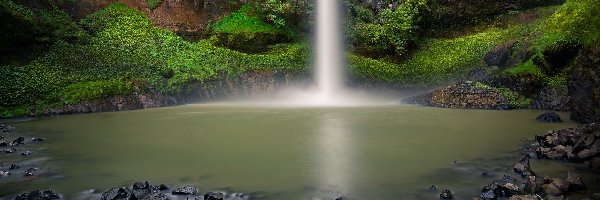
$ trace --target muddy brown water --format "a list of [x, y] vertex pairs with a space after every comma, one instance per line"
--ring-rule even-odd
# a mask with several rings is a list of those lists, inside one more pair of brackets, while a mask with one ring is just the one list
[[[532, 138], [549, 130], [576, 126], [575, 122], [541, 123], [534, 120], [542, 111], [526, 110], [501, 111], [445, 109], [398, 105], [332, 108], [275, 107], [198, 104], [173, 107], [132, 111], [62, 116], [10, 123], [18, 128], [18, 134], [46, 138], [45, 142], [38, 144], [35, 156], [42, 159], [39, 164], [51, 174], [34, 181], [23, 180], [4, 182], [0, 179], [0, 196], [36, 189], [55, 189], [73, 200], [82, 191], [93, 189], [103, 191], [111, 187], [129, 185], [135, 181], [147, 180], [153, 183], [165, 183], [172, 186], [195, 185], [203, 192], [221, 190], [260, 194], [266, 199], [332, 199], [339, 194], [352, 199], [435, 199], [443, 187], [452, 190], [458, 198], [464, 199], [476, 195], [482, 186], [499, 179], [505, 174], [518, 178], [510, 168], [519, 158], [518, 149], [523, 146], [522, 138]], [[430, 192], [431, 185], [437, 186], [438, 191]], [[563, 119], [568, 119], [568, 113], [560, 113]], [[23, 158], [13, 157], [14, 162]]]

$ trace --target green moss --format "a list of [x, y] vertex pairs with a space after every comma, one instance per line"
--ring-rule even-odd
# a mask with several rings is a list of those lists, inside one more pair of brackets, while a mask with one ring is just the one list
[[70, 104], [77, 103], [81, 101], [108, 97], [120, 95], [125, 95], [130, 94], [133, 90], [133, 85], [130, 81], [126, 81], [118, 79], [112, 79], [110, 80], [92, 81], [88, 82], [78, 83], [67, 86], [60, 91], [58, 95], [61, 97], [63, 104]]
[[163, 3], [163, 0], [147, 0], [148, 8], [151, 10], [153, 10], [159, 6]]
[[527, 62], [517, 66], [508, 69], [504, 71], [505, 74], [509, 76], [524, 75], [531, 75], [541, 80], [545, 78], [545, 75], [539, 67], [534, 64], [532, 60], [527, 61]]
[[218, 21], [213, 27], [213, 31], [217, 33], [263, 33], [267, 32], [274, 33], [280, 33], [283, 31], [274, 25], [262, 21], [260, 17], [252, 15], [252, 6], [249, 4], [244, 4], [238, 11], [234, 12]]
[[504, 30], [490, 29], [488, 31], [468, 36], [451, 39], [429, 39], [422, 42], [422, 47], [407, 60], [399, 64], [352, 55], [349, 56], [349, 66], [353, 75], [359, 77], [398, 83], [408, 86], [428, 86], [440, 84], [462, 76], [466, 73], [475, 68], [482, 65], [484, 54], [496, 45], [505, 40], [512, 34], [510, 31]]
[[474, 82], [475, 86], [482, 89], [491, 90], [499, 92], [507, 101], [510, 107], [513, 108], [526, 108], [533, 103], [533, 100], [517, 93], [508, 88], [498, 88], [490, 86], [480, 82]]

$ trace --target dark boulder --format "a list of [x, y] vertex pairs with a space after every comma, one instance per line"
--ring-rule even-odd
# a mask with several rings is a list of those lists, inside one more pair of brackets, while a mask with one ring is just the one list
[[147, 181], [143, 183], [141, 182], [137, 182], [132, 185], [132, 188], [133, 190], [148, 189], [150, 188], [150, 185]]
[[15, 153], [16, 151], [16, 149], [14, 148], [5, 148], [1, 151], [7, 154]]
[[569, 190], [570, 184], [570, 183], [563, 179], [557, 178], [544, 178], [544, 184], [541, 186], [543, 194], [555, 196], [560, 196], [564, 194]]
[[32, 152], [30, 151], [24, 151], [26, 152], [22, 152], [21, 155], [22, 156], [31, 156], [32, 154]]
[[485, 63], [489, 66], [496, 66], [500, 68], [500, 69], [504, 69], [507, 67], [506, 64], [509, 59], [509, 56], [512, 54], [513, 48], [517, 42], [515, 41], [508, 41], [508, 42], [498, 45], [488, 52], [486, 54], [484, 58]]
[[566, 182], [570, 185], [569, 189], [572, 190], [576, 190], [585, 189], [585, 185], [584, 185], [583, 181], [577, 173], [570, 171], [569, 170], [566, 180]]
[[542, 114], [537, 117], [536, 116], [536, 120], [543, 122], [562, 122], [562, 121], [559, 114], [553, 111], [549, 112], [547, 112]]
[[453, 194], [450, 190], [445, 189], [443, 190], [442, 191], [439, 196], [442, 200], [454, 199], [454, 195]]
[[24, 174], [24, 176], [33, 176], [37, 175], [37, 174], [39, 170], [38, 168], [30, 168], [26, 170]]
[[164, 184], [160, 184], [157, 188], [157, 190], [163, 191], [168, 190], [170, 190], [170, 187]]
[[335, 200], [344, 200], [343, 196], [338, 196], [333, 199]]
[[18, 137], [18, 138], [12, 141], [11, 144], [12, 146], [16, 146], [24, 144], [25, 140], [25, 138], [23, 137]]
[[102, 194], [101, 200], [130, 200], [132, 197], [132, 193], [130, 189], [123, 187], [119, 188], [113, 188], [107, 191]]
[[15, 197], [15, 200], [48, 200], [61, 199], [61, 195], [50, 190], [44, 191], [35, 190], [33, 191], [21, 194]]
[[35, 138], [35, 137], [30, 140], [33, 142], [41, 142], [46, 140], [42, 138]]
[[568, 91], [567, 87], [563, 86], [546, 86], [537, 94], [535, 99], [531, 107], [531, 108], [535, 109], [544, 110], [565, 111], [569, 111], [570, 107], [570, 97], [567, 95]]
[[9, 144], [4, 141], [0, 141], [0, 147], [5, 147], [9, 145]]
[[0, 177], [5, 177], [10, 175], [11, 173], [7, 171], [1, 171], [0, 169]]
[[172, 192], [173, 195], [193, 195], [197, 194], [198, 190], [197, 188], [190, 186], [185, 186], [185, 187], [174, 189]]
[[204, 197], [204, 200], [224, 200], [224, 194], [220, 192], [209, 192], [205, 193], [203, 197]]
[[509, 197], [519, 192], [519, 187], [511, 183], [507, 183], [503, 184], [494, 183], [489, 185], [485, 186], [481, 189], [481, 194], [480, 192], [479, 197], [486, 200], [491, 199], [495, 199], [505, 197]]
[[600, 58], [600, 45], [598, 45], [593, 48], [585, 49], [578, 55], [570, 77], [568, 79], [568, 93], [570, 97], [571, 105], [571, 119], [581, 123], [600, 123]]
[[538, 187], [536, 182], [537, 178], [536, 176], [527, 176], [525, 179], [525, 186], [524, 190], [530, 193], [535, 193], [537, 191]]
[[13, 170], [21, 168], [20, 166], [15, 164], [11, 164], [9, 167], [9, 170]]

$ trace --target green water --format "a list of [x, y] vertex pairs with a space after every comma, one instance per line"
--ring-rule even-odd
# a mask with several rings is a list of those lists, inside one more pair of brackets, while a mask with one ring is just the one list
[[[104, 190], [114, 186], [129, 185], [135, 181], [148, 180], [152, 183], [165, 183], [173, 186], [192, 185], [198, 186], [201, 192], [226, 189], [238, 192], [263, 194], [265, 199], [330, 199], [341, 194], [351, 199], [435, 199], [440, 192], [429, 192], [430, 185], [453, 190], [459, 198], [467, 198], [477, 194], [478, 189], [505, 174], [511, 174], [511, 167], [518, 159], [517, 149], [522, 146], [521, 139], [543, 134], [550, 129], [573, 127], [577, 124], [570, 121], [556, 124], [540, 123], [533, 119], [542, 112], [529, 110], [501, 111], [444, 109], [394, 105], [384, 106], [333, 108], [291, 108], [215, 105], [187, 105], [183, 106], [123, 112], [63, 116], [13, 123], [21, 133], [48, 139], [39, 146], [45, 149], [35, 155], [49, 158], [42, 166], [58, 175], [23, 184], [0, 184], [0, 193], [6, 194], [33, 189], [54, 189], [73, 199], [79, 192], [90, 189]], [[496, 172], [497, 176], [482, 176], [482, 172]], [[568, 119], [568, 113], [561, 113], [562, 119]]]

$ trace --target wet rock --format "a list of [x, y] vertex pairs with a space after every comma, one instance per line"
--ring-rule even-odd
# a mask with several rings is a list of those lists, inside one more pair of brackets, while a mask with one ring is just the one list
[[24, 151], [26, 152], [22, 152], [21, 155], [22, 156], [31, 156], [32, 154], [32, 152], [30, 151]]
[[30, 141], [35, 142], [41, 142], [46, 140], [42, 138], [34, 138], [36, 137], [30, 139], [32, 140]]
[[220, 192], [207, 192], [209, 193], [205, 193], [203, 197], [204, 197], [204, 200], [223, 200], [224, 198], [224, 194]]
[[[228, 198], [226, 199], [228, 200], [250, 200], [250, 196], [242, 193], [234, 193]], [[345, 198], [342, 196], [337, 196], [334, 200], [342, 200]]]
[[11, 132], [14, 131], [15, 127], [13, 126], [4, 125], [6, 126], [2, 127], [2, 132], [5, 133]]
[[137, 182], [132, 185], [133, 190], [148, 189], [150, 188], [150, 185], [147, 181], [143, 183], [141, 182]]
[[585, 186], [582, 180], [578, 174], [574, 172], [570, 171], [569, 171], [567, 176], [566, 181], [570, 186], [569, 188], [570, 190], [574, 190], [585, 189]]
[[102, 196], [101, 200], [130, 200], [132, 197], [131, 191], [127, 188], [122, 187], [120, 188], [113, 188], [103, 193]]
[[38, 168], [30, 168], [26, 170], [24, 174], [24, 176], [32, 176], [36, 175], [39, 170]]
[[536, 117], [536, 120], [543, 122], [562, 122], [561, 118], [560, 117], [556, 112], [552, 111], [551, 112], [547, 112]]
[[21, 194], [15, 197], [15, 200], [48, 200], [61, 199], [61, 195], [50, 190], [44, 191], [42, 192], [38, 190], [35, 190], [33, 191]]
[[502, 185], [497, 183], [494, 183], [483, 187], [480, 194], [479, 195], [480, 198], [485, 199], [495, 199], [503, 197], [509, 197], [519, 192], [519, 187], [511, 183], [507, 183]]
[[567, 65], [567, 64], [573, 60], [581, 48], [580, 44], [573, 42], [565, 41], [561, 41], [548, 46], [543, 52], [544, 59], [547, 63], [546, 65], [538, 66], [547, 74], [552, 76], [558, 73], [564, 69]]
[[585, 149], [581, 151], [577, 154], [577, 157], [584, 160], [592, 157], [593, 155], [590, 149]]
[[541, 188], [543, 193], [549, 195], [556, 196], [560, 196], [567, 192], [570, 186], [568, 182], [563, 179], [557, 178], [544, 178], [544, 183]]
[[537, 187], [536, 178], [537, 180], [536, 176], [527, 176], [525, 180], [525, 191], [529, 192], [530, 193], [534, 193], [536, 192], [538, 188]]
[[173, 195], [193, 195], [197, 194], [198, 191], [197, 188], [190, 186], [185, 186], [185, 187], [174, 189], [172, 192]]
[[21, 168], [20, 166], [15, 164], [11, 164], [9, 168], [9, 170], [13, 170]]
[[514, 195], [509, 198], [509, 200], [538, 200], [538, 197], [534, 195]]
[[0, 177], [5, 177], [10, 175], [10, 172], [6, 171], [0, 171]]
[[529, 157], [527, 156], [525, 156], [522, 158], [514, 165], [513, 169], [516, 173], [520, 174], [524, 177], [531, 176], [535, 176], [535, 174], [531, 169], [529, 162]]
[[153, 192], [147, 195], [140, 199], [143, 200], [169, 200], [169, 198], [163, 193], [157, 192]]
[[439, 196], [441, 200], [442, 199], [444, 200], [449, 199], [454, 199], [453, 193], [449, 190], [446, 189], [442, 190], [442, 191]]
[[16, 152], [16, 149], [14, 148], [4, 148], [2, 151], [7, 154], [14, 153]]
[[483, 87], [478, 86], [476, 83], [470, 82], [465, 82], [463, 83], [455, 84], [434, 91], [426, 95], [415, 101], [427, 106], [450, 108], [486, 109], [495, 109], [502, 110], [509, 109], [510, 107], [508, 100], [502, 96], [500, 92], [491, 88]]
[[4, 141], [0, 141], [0, 147], [5, 147], [9, 145], [9, 144]]
[[25, 138], [23, 137], [18, 137], [18, 138], [12, 141], [11, 144], [12, 146], [16, 146], [24, 144]]
[[568, 90], [565, 86], [546, 86], [537, 94], [533, 104], [532, 104], [531, 108], [536, 109], [543, 110], [566, 111], [570, 111], [570, 99], [568, 95], [567, 96]]

